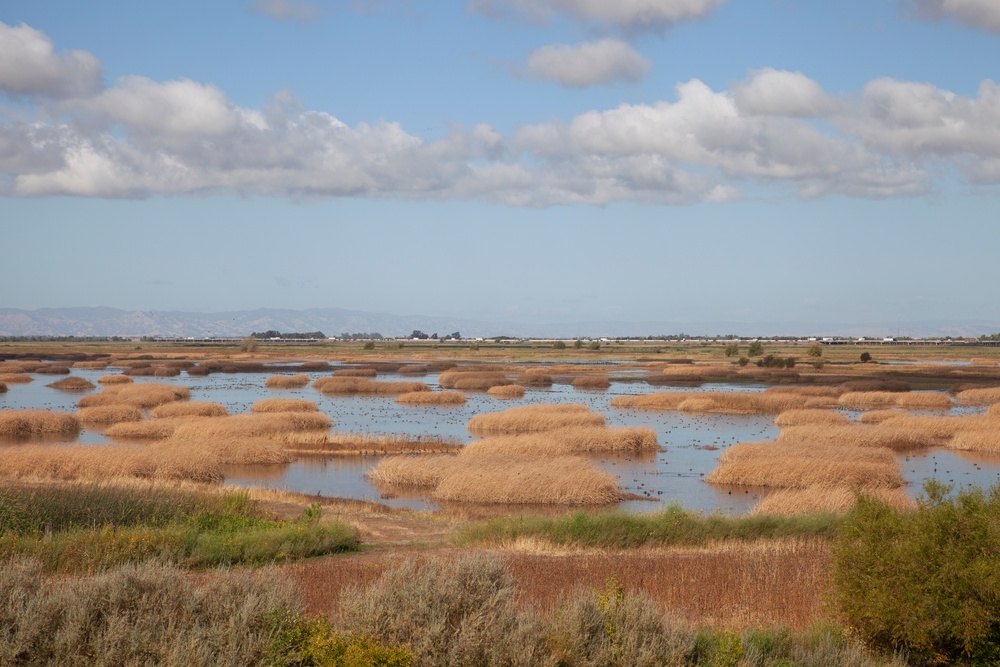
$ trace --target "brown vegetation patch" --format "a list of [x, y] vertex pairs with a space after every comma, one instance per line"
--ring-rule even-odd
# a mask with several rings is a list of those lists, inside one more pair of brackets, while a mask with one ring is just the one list
[[494, 398], [503, 399], [519, 399], [524, 397], [526, 391], [523, 386], [514, 384], [489, 387], [487, 391], [488, 395]]
[[877, 498], [898, 509], [904, 510], [913, 509], [916, 505], [903, 489], [874, 488], [859, 490], [819, 486], [802, 489], [782, 489], [770, 493], [757, 504], [752, 511], [753, 514], [762, 514], [788, 516], [799, 514], [824, 512], [835, 513], [843, 513], [849, 511], [856, 503], [859, 493]]
[[398, 395], [396, 401], [402, 405], [417, 406], [449, 406], [464, 405], [466, 402], [466, 397], [462, 392], [454, 391], [421, 391], [417, 392], [410, 392]]
[[543, 404], [538, 405], [514, 407], [502, 412], [484, 413], [472, 417], [467, 425], [468, 430], [475, 434], [515, 434], [547, 431], [568, 426], [603, 426], [605, 422], [604, 416], [590, 411], [584, 404]]
[[524, 372], [516, 376], [516, 384], [528, 387], [547, 387], [553, 384], [553, 376], [543, 369], [529, 369]]
[[78, 418], [72, 414], [39, 409], [31, 409], [11, 410], [5, 409], [0, 411], [0, 435], [18, 437], [28, 436], [40, 434], [74, 434], [79, 432], [81, 427]]
[[337, 456], [350, 455], [372, 456], [378, 455], [416, 453], [427, 454], [456, 453], [464, 447], [461, 443], [453, 439], [428, 435], [348, 433], [297, 433], [281, 434], [281, 441], [289, 451], [300, 454], [329, 455]]
[[678, 410], [688, 412], [708, 412], [728, 414], [777, 414], [793, 409], [834, 407], [837, 403], [831, 398], [816, 396], [795, 392], [770, 393], [766, 392], [657, 392], [649, 394], [634, 396], [620, 396], [612, 399], [611, 406], [619, 408], [657, 410]]
[[571, 384], [575, 389], [598, 390], [605, 390], [611, 387], [611, 382], [607, 376], [599, 375], [589, 375], [587, 376], [581, 376], [573, 379]]
[[187, 400], [190, 396], [190, 390], [182, 386], [156, 383], [136, 383], [107, 386], [102, 392], [82, 397], [78, 403], [79, 407], [92, 407], [100, 405], [127, 404], [143, 408], [150, 408], [177, 400]]
[[911, 391], [911, 386], [907, 381], [888, 379], [859, 379], [857, 380], [849, 380], [840, 384], [838, 388], [841, 393], [860, 392], [906, 392]]
[[835, 412], [831, 410], [813, 409], [793, 409], [781, 413], [775, 418], [774, 423], [779, 426], [784, 427], [811, 424], [825, 424], [846, 425], [851, 422], [846, 415], [842, 413]]
[[483, 455], [556, 456], [596, 452], [633, 452], [659, 449], [655, 430], [642, 427], [614, 428], [585, 426], [581, 427], [565, 427], [543, 432], [518, 435], [497, 435], [474, 441], [466, 446], [462, 456]]
[[831, 425], [809, 425], [795, 426], [782, 429], [777, 438], [778, 443], [795, 443], [814, 447], [828, 445], [850, 447], [884, 447], [895, 450], [909, 450], [937, 446], [943, 444], [933, 433], [896, 426], [890, 420], [881, 424], [871, 425], [863, 425], [853, 424], [845, 426]]
[[2, 373], [0, 376], [0, 382], [7, 384], [24, 384], [32, 382], [34, 379], [30, 375], [22, 373]]
[[[116, 423], [108, 427], [105, 431], [105, 435], [110, 439], [121, 442], [142, 442], [154, 440], [161, 440], [171, 437], [178, 426], [187, 423], [195, 417], [188, 416], [163, 417], [151, 420], [132, 421]], [[97, 408], [84, 408], [85, 411]]]
[[959, 392], [955, 397], [958, 402], [971, 405], [990, 405], [1000, 403], [1000, 387], [989, 387], [987, 388], [969, 389]]
[[276, 412], [263, 414], [244, 414], [221, 417], [198, 417], [178, 425], [174, 432], [175, 437], [206, 441], [214, 439], [263, 437], [283, 433], [301, 431], [325, 431], [333, 425], [331, 418], [319, 412]]
[[66, 375], [70, 374], [70, 368], [68, 365], [48, 364], [43, 364], [36, 368], [32, 371], [37, 374]]
[[373, 381], [365, 378], [349, 377], [324, 377], [313, 381], [313, 387], [324, 394], [333, 395], [395, 395], [423, 391], [430, 391], [430, 386], [421, 382], [383, 382]]
[[492, 371], [473, 371], [449, 370], [440, 374], [438, 381], [440, 386], [444, 388], [469, 391], [486, 391], [492, 387], [513, 384], [511, 380], [503, 373]]
[[101, 360], [99, 361], [79, 361], [72, 364], [72, 368], [94, 370], [103, 370], [109, 366], [109, 361], [105, 360]]
[[831, 488], [894, 488], [905, 485], [896, 464], [884, 464], [860, 460], [839, 460], [811, 457], [801, 457], [777, 461], [771, 459], [749, 460], [742, 459], [722, 464], [706, 477], [706, 481], [718, 485], [790, 488], [805, 488], [816, 486]]
[[362, 377], [371, 378], [377, 376], [378, 372], [375, 368], [367, 367], [361, 367], [359, 368], [346, 368], [333, 371], [332, 375], [335, 377]]
[[154, 368], [153, 377], [174, 377], [180, 375], [181, 369], [174, 367], [170, 367], [163, 366]]
[[939, 410], [950, 409], [953, 405], [950, 397], [943, 393], [931, 392], [907, 392], [869, 391], [867, 392], [848, 392], [839, 397], [838, 404], [845, 407], [868, 410], [881, 408], [894, 407], [905, 409], [928, 410]]
[[228, 411], [222, 404], [214, 402], [192, 401], [182, 401], [163, 404], [151, 410], [150, 416], [155, 419], [196, 416], [201, 417], [218, 417], [228, 415]]
[[251, 412], [256, 413], [295, 412], [318, 412], [319, 409], [316, 403], [310, 400], [304, 399], [271, 398], [257, 401], [251, 407]]
[[82, 423], [91, 424], [114, 424], [126, 422], [137, 422], [144, 419], [143, 411], [139, 408], [128, 405], [107, 405], [80, 409], [77, 414]]
[[309, 376], [305, 374], [296, 374], [291, 376], [279, 375], [269, 376], [265, 381], [265, 387], [275, 389], [301, 388], [307, 386], [310, 380]]
[[84, 391], [96, 388], [96, 385], [81, 377], [75, 376], [71, 376], [55, 382], [51, 383], [45, 386], [66, 391]]
[[897, 417], [907, 415], [903, 411], [892, 409], [877, 410], [866, 412], [858, 417], [858, 422], [865, 424], [878, 424]]
[[99, 378], [97, 383], [104, 385], [113, 385], [134, 383], [134, 381], [131, 377], [121, 374], [115, 375], [106, 375]]

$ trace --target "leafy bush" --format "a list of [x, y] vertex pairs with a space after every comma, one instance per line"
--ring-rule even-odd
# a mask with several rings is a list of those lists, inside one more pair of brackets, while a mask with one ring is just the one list
[[860, 361], [863, 363], [868, 363], [872, 361], [872, 355], [868, 352], [863, 352], [860, 356]]
[[736, 343], [728, 343], [724, 349], [724, 353], [726, 357], [734, 357], [739, 355], [739, 345]]
[[808, 348], [807, 352], [808, 356], [818, 358], [822, 356], [823, 352], [823, 346], [819, 343], [814, 343]]
[[411, 667], [414, 657], [405, 647], [381, 645], [369, 638], [353, 634], [342, 634], [335, 631], [328, 620], [321, 618], [300, 617], [284, 627], [284, 631], [273, 642], [272, 655], [268, 663], [274, 667]]
[[375, 343], [372, 341], [368, 341], [364, 343], [363, 348], [365, 350], [374, 350], [375, 348]]
[[763, 344], [759, 341], [754, 341], [748, 346], [748, 350], [747, 352], [749, 357], [759, 356], [763, 354]]
[[925, 665], [951, 664], [994, 665], [1000, 662], [1000, 514], [1000, 484], [985, 494], [981, 489], [964, 489], [951, 496], [951, 487], [929, 480], [915, 512], [901, 512], [878, 500], [862, 497], [846, 518], [834, 548], [836, 597], [845, 618], [865, 639], [878, 646], [904, 650], [915, 663]]
[[554, 342], [553, 341], [552, 347], [553, 349], [560, 350], [566, 349], [566, 344], [562, 341], [558, 340]]

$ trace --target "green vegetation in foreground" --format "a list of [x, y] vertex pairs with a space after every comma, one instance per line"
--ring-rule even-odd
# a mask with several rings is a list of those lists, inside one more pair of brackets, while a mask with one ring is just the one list
[[47, 572], [95, 572], [126, 564], [150, 560], [192, 567], [252, 564], [257, 565], [354, 550], [359, 546], [353, 530], [339, 522], [319, 521], [318, 506], [311, 507], [296, 521], [280, 521], [264, 516], [246, 491], [216, 495], [169, 489], [144, 489], [91, 485], [37, 487], [10, 486], [0, 489], [0, 562], [27, 556], [38, 560]]
[[820, 513], [787, 517], [763, 515], [745, 515], [701, 514], [684, 510], [679, 505], [668, 505], [664, 510], [649, 514], [635, 514], [619, 511], [594, 513], [580, 512], [557, 518], [527, 515], [505, 517], [470, 524], [460, 529], [456, 538], [460, 544], [500, 543], [528, 537], [544, 540], [559, 545], [585, 547], [626, 549], [650, 546], [694, 546], [712, 542], [803, 537], [834, 538], [841, 520], [836, 514]]
[[952, 487], [928, 480], [916, 511], [901, 512], [877, 500], [864, 497], [848, 515], [834, 546], [834, 576], [836, 599], [848, 623], [855, 628], [859, 636], [874, 645], [904, 650], [915, 665], [961, 664], [983, 666], [1000, 664], [1000, 484], [985, 492], [979, 488], [963, 489], [952, 495]]

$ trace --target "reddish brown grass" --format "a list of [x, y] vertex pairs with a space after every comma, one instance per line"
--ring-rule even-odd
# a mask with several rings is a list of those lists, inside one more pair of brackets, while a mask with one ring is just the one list
[[117, 375], [105, 375], [98, 379], [98, 383], [104, 385], [109, 385], [128, 384], [134, 382], [133, 378], [122, 374]]
[[518, 435], [497, 435], [474, 441], [466, 446], [463, 456], [484, 455], [556, 456], [594, 452], [632, 452], [658, 449], [657, 435], [652, 429], [640, 427], [627, 428], [585, 427], [566, 427], [543, 432]]
[[275, 389], [301, 388], [307, 386], [310, 380], [309, 376], [305, 374], [296, 374], [291, 376], [285, 375], [276, 375], [268, 377], [265, 381], [265, 387]]
[[324, 431], [330, 428], [334, 422], [327, 415], [316, 412], [277, 412], [262, 414], [243, 414], [224, 417], [197, 417], [178, 424], [174, 432], [174, 437], [198, 440], [264, 437], [282, 433], [301, 431]]
[[902, 411], [893, 409], [887, 410], [876, 410], [863, 413], [858, 419], [859, 422], [865, 424], [878, 424], [893, 418], [906, 415], [906, 413]]
[[66, 375], [70, 374], [70, 368], [68, 365], [58, 364], [42, 364], [33, 371], [34, 373], [39, 374]]
[[365, 367], [360, 368], [346, 368], [333, 371], [332, 375], [335, 377], [360, 377], [371, 378], [377, 376], [378, 372], [375, 368]]
[[933, 392], [905, 392], [871, 391], [869, 392], [848, 392], [839, 397], [838, 404], [845, 407], [868, 410], [873, 409], [893, 407], [904, 409], [927, 410], [939, 410], [950, 409], [953, 405], [952, 401], [946, 394]]
[[228, 411], [222, 404], [214, 402], [190, 401], [163, 404], [151, 410], [150, 416], [155, 419], [196, 416], [201, 417], [213, 417], [228, 416]]
[[413, 406], [449, 406], [464, 405], [466, 402], [466, 397], [462, 392], [454, 391], [420, 391], [401, 394], [395, 399], [399, 404]]
[[516, 384], [528, 387], [547, 387], [553, 385], [553, 379], [552, 375], [544, 371], [544, 369], [529, 369], [516, 376]]
[[78, 417], [82, 423], [91, 424], [114, 424], [126, 422], [137, 422], [143, 420], [144, 416], [141, 409], [133, 406], [125, 405], [109, 405], [105, 406], [96, 406], [79, 410]]
[[28, 436], [40, 434], [74, 434], [79, 432], [81, 427], [78, 418], [71, 414], [39, 409], [27, 409], [13, 410], [5, 409], [0, 411], [0, 435], [18, 437]]
[[488, 371], [471, 371], [451, 370], [439, 374], [439, 385], [444, 388], [469, 391], [485, 391], [492, 387], [513, 384], [511, 380], [503, 373]]
[[843, 513], [849, 511], [856, 503], [858, 492], [875, 497], [898, 509], [905, 510], [914, 508], [915, 504], [903, 489], [898, 488], [894, 489], [878, 488], [857, 490], [846, 488], [832, 488], [819, 486], [802, 489], [782, 489], [770, 493], [755, 506], [751, 513], [787, 516], [799, 514], [820, 512]]
[[608, 377], [601, 375], [590, 375], [578, 377], [572, 380], [571, 384], [575, 389], [598, 390], [605, 390], [611, 387], [611, 383]]
[[990, 405], [1000, 403], [1000, 387], [990, 387], [986, 388], [970, 389], [959, 392], [955, 397], [958, 402], [971, 405]]
[[327, 377], [318, 379], [313, 382], [313, 387], [324, 394], [335, 395], [396, 395], [421, 391], [430, 391], [429, 385], [421, 382], [381, 382], [369, 380], [365, 378], [349, 377]]
[[93, 389], [97, 386], [83, 378], [76, 376], [71, 376], [55, 382], [51, 383], [45, 386], [66, 391], [84, 391]]
[[850, 421], [846, 415], [829, 410], [815, 409], [793, 409], [781, 413], [775, 418], [774, 423], [781, 427], [811, 424], [826, 424], [847, 425]]
[[543, 404], [511, 408], [503, 412], [485, 413], [474, 416], [467, 424], [468, 430], [475, 434], [513, 434], [539, 432], [570, 426], [603, 426], [605, 422], [604, 416], [590, 411], [584, 404]]
[[103, 370], [109, 366], [109, 361], [79, 361], [72, 364], [72, 368], [95, 370]]
[[190, 396], [190, 390], [185, 387], [174, 385], [154, 383], [136, 383], [109, 386], [99, 393], [83, 397], [78, 403], [78, 407], [92, 407], [100, 405], [127, 404], [143, 408], [150, 408], [170, 402], [180, 400], [187, 400]]
[[526, 391], [523, 386], [514, 384], [502, 385], [490, 387], [487, 391], [488, 395], [494, 398], [503, 399], [519, 399], [524, 397]]
[[7, 384], [24, 384], [32, 382], [34, 380], [30, 375], [21, 373], [4, 373], [0, 375], [0, 382]]
[[414, 436], [406, 434], [393, 435], [350, 433], [336, 433], [330, 434], [297, 432], [281, 434], [281, 441], [289, 451], [300, 454], [341, 456], [346, 455], [377, 455], [419, 453], [456, 453], [464, 447], [459, 441], [438, 436]]
[[650, 394], [634, 396], [622, 396], [612, 399], [611, 406], [620, 408], [658, 410], [678, 410], [688, 412], [707, 412], [729, 414], [777, 414], [793, 409], [832, 407], [836, 405], [832, 398], [818, 397], [799, 393], [735, 392], [656, 392]]
[[271, 398], [258, 401], [251, 406], [251, 412], [256, 413], [295, 412], [318, 412], [319, 409], [316, 403], [310, 400], [304, 399]]

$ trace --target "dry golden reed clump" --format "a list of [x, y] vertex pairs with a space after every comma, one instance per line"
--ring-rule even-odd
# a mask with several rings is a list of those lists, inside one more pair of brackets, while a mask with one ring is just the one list
[[33, 371], [34, 373], [41, 374], [64, 375], [68, 375], [70, 372], [70, 368], [68, 365], [60, 364], [42, 364]]
[[946, 394], [934, 392], [902, 392], [880, 391], [869, 391], [867, 392], [851, 392], [845, 393], [839, 397], [838, 404], [842, 406], [857, 409], [874, 409], [894, 407], [905, 409], [926, 410], [943, 410], [950, 409], [953, 405], [952, 400]]
[[536, 458], [536, 457], [441, 456], [395, 457], [384, 460], [367, 475], [378, 485], [433, 487], [432, 495], [439, 500], [499, 504], [530, 504], [595, 505], [616, 502], [621, 498], [615, 477], [599, 470], [584, 459], [577, 457]]
[[175, 377], [180, 375], [181, 369], [176, 367], [161, 366], [154, 368], [153, 375], [155, 377]]
[[861, 392], [907, 392], [911, 390], [911, 386], [908, 382], [901, 380], [869, 378], [865, 379], [849, 380], [842, 383], [838, 386], [840, 393]]
[[0, 376], [0, 382], [7, 384], [24, 384], [32, 382], [34, 379], [30, 375], [22, 373], [2, 373]]
[[842, 392], [838, 387], [826, 386], [787, 385], [779, 385], [765, 389], [764, 395], [781, 394], [795, 394], [804, 396], [817, 397], [838, 398]]
[[858, 419], [857, 421], [864, 424], [877, 424], [893, 418], [906, 415], [906, 413], [902, 411], [893, 409], [888, 409], [884, 410], [876, 410], [863, 413]]
[[990, 387], [988, 388], [969, 389], [959, 392], [955, 397], [958, 402], [971, 405], [990, 405], [1000, 403], [1000, 387]]
[[281, 389], [302, 388], [308, 385], [310, 381], [309, 375], [303, 374], [296, 374], [291, 376], [283, 375], [276, 375], [268, 377], [265, 381], [265, 387], [275, 389]]
[[222, 404], [214, 402], [191, 401], [165, 403], [151, 410], [150, 416], [155, 419], [178, 417], [213, 417], [228, 416], [228, 411]]
[[969, 360], [971, 366], [984, 367], [996, 367], [998, 363], [997, 359], [985, 358], [973, 358]]
[[611, 387], [611, 383], [608, 377], [601, 375], [589, 375], [587, 376], [581, 376], [573, 379], [571, 384], [575, 389], [598, 390], [605, 390]]
[[584, 404], [543, 404], [538, 405], [515, 407], [502, 412], [484, 413], [472, 417], [467, 425], [468, 430], [475, 434], [511, 434], [541, 432], [569, 426], [603, 426], [605, 422], [604, 416], [590, 411]]
[[315, 402], [305, 399], [295, 399], [274, 398], [270, 399], [265, 399], [255, 402], [251, 407], [251, 412], [256, 413], [295, 412], [318, 412], [319, 408]]
[[843, 513], [849, 511], [856, 503], [859, 493], [879, 499], [900, 510], [914, 509], [915, 503], [903, 489], [872, 488], [866, 489], [832, 488], [819, 486], [802, 489], [783, 489], [772, 492], [762, 499], [752, 510], [751, 514], [790, 516], [798, 514], [823, 512], [834, 513]]
[[908, 450], [938, 446], [944, 444], [932, 433], [893, 426], [890, 421], [875, 425], [849, 425], [845, 426], [829, 425], [805, 425], [785, 428], [778, 434], [777, 443], [793, 443], [811, 446], [820, 446], [825, 445], [859, 447], [884, 447], [894, 450]]
[[870, 488], [877, 487], [896, 488], [905, 484], [896, 464], [886, 464], [861, 460], [840, 460], [810, 457], [801, 458], [780, 460], [766, 459], [739, 460], [724, 463], [710, 473], [706, 478], [708, 482], [721, 485], [790, 488], [807, 488], [813, 486], [832, 488]]
[[986, 430], [973, 430], [958, 432], [948, 444], [948, 448], [960, 451], [973, 451], [994, 454], [1000, 453], [1000, 423], [994, 429]]
[[987, 410], [985, 414], [986, 416], [1000, 418], [1000, 404], [992, 404]]
[[314, 432], [295, 432], [280, 434], [280, 440], [288, 451], [298, 454], [327, 455], [379, 455], [413, 453], [457, 453], [465, 446], [456, 440], [435, 436], [414, 436], [406, 434], [335, 433], [331, 434]]
[[332, 375], [335, 377], [362, 377], [369, 378], [376, 377], [378, 373], [377, 369], [369, 367], [359, 367], [357, 368], [344, 368], [333, 371]]
[[29, 363], [9, 361], [0, 362], [0, 375], [30, 373], [40, 364], [36, 363]]
[[143, 411], [139, 408], [128, 405], [108, 405], [80, 409], [77, 416], [83, 424], [114, 424], [126, 422], [138, 422], [144, 419]]
[[105, 360], [106, 361], [79, 361], [72, 364], [72, 368], [94, 370], [102, 370], [107, 368], [110, 362]]
[[187, 480], [199, 482], [217, 482], [223, 479], [217, 458], [195, 449], [182, 450], [163, 447], [99, 446], [28, 445], [19, 447], [0, 458], [0, 477], [8, 479], [76, 481], [81, 480], [106, 482], [113, 479], [130, 478], [176, 480]]
[[895, 464], [895, 457], [892, 451], [886, 448], [849, 446], [825, 444], [816, 445], [798, 442], [760, 441], [740, 443], [727, 448], [718, 459], [720, 463], [729, 463], [739, 461], [761, 461], [768, 459], [779, 465], [781, 460], [804, 459], [835, 459], [890, 464]]
[[544, 369], [528, 369], [516, 376], [516, 384], [527, 387], [547, 387], [553, 385], [553, 377]]
[[394, 395], [422, 391], [430, 391], [430, 386], [421, 382], [381, 382], [369, 380], [365, 378], [349, 377], [327, 377], [318, 379], [313, 382], [313, 387], [324, 394], [333, 395]]
[[[204, 417], [180, 416], [173, 417], [161, 417], [157, 419], [116, 423], [108, 427], [105, 431], [106, 437], [119, 442], [128, 442], [156, 440], [161, 440], [171, 437], [178, 426], [187, 423], [192, 419], [204, 419]], [[85, 410], [95, 409], [97, 408], [85, 408]]]
[[782, 412], [775, 418], [774, 423], [779, 426], [784, 427], [811, 424], [825, 424], [846, 425], [850, 423], [849, 419], [845, 414], [836, 412], [830, 410], [814, 409], [793, 409]]
[[835, 401], [831, 398], [794, 393], [741, 392], [656, 392], [644, 395], [615, 397], [611, 402], [612, 407], [634, 409], [661, 410], [678, 410], [688, 412], [707, 412], [729, 414], [777, 414], [791, 409], [835, 407]]
[[490, 387], [487, 391], [488, 395], [494, 398], [503, 399], [519, 399], [524, 397], [526, 391], [523, 386], [514, 384], [502, 385]]
[[97, 386], [84, 378], [76, 376], [71, 376], [55, 382], [51, 383], [45, 386], [66, 391], [86, 391], [94, 388]]
[[399, 367], [396, 372], [402, 375], [424, 375], [428, 374], [429, 370], [428, 366], [424, 364], [406, 364]]
[[98, 379], [98, 383], [104, 385], [108, 385], [129, 384], [134, 382], [133, 378], [129, 376], [121, 374], [116, 375], [105, 375]]
[[466, 445], [463, 456], [490, 455], [557, 456], [595, 452], [633, 452], [658, 449], [657, 435], [652, 429], [641, 427], [621, 428], [585, 427], [566, 427], [539, 433], [489, 436]]
[[78, 407], [91, 407], [100, 405], [123, 404], [128, 404], [143, 408], [150, 408], [177, 400], [187, 400], [190, 396], [190, 390], [185, 387], [173, 385], [156, 383], [136, 383], [110, 386], [106, 387], [102, 392], [83, 397], [78, 403]]
[[438, 384], [444, 388], [469, 391], [486, 391], [492, 387], [513, 384], [511, 380], [503, 373], [492, 371], [449, 370], [439, 374]]
[[0, 435], [19, 437], [43, 434], [77, 434], [81, 428], [80, 422], [76, 416], [72, 414], [39, 409], [32, 409], [10, 410], [0, 410]]
[[261, 437], [296, 431], [325, 431], [334, 424], [328, 415], [317, 412], [277, 412], [262, 414], [243, 414], [224, 417], [203, 417], [191, 418], [189, 422], [179, 423], [174, 431], [174, 437], [207, 441], [220, 438]]
[[395, 399], [399, 404], [413, 406], [451, 406], [464, 405], [466, 402], [466, 397], [462, 392], [454, 391], [420, 391], [401, 394]]

